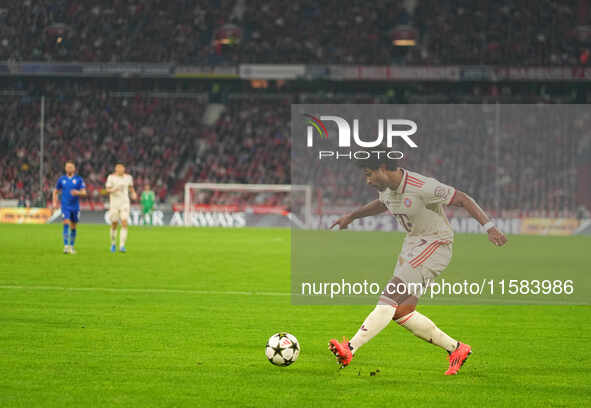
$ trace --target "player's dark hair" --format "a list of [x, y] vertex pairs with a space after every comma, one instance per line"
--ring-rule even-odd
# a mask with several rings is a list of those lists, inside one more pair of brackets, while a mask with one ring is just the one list
[[380, 154], [379, 157], [377, 155], [373, 155], [366, 159], [355, 159], [355, 165], [361, 169], [368, 169], [375, 170], [379, 169], [383, 164], [387, 170], [393, 171], [398, 169], [398, 160], [389, 159], [385, 154]]
[[76, 166], [76, 163], [75, 162], [71, 160], [67, 160], [65, 163], [65, 165], [69, 164], [73, 164], [72, 165]]
[[116, 162], [115, 166], [121, 165], [125, 167], [125, 164], [123, 162], [117, 161], [119, 162]]

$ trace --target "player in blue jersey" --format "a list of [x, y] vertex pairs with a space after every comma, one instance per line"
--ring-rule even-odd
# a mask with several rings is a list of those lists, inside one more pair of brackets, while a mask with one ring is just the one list
[[61, 192], [61, 210], [63, 218], [63, 230], [64, 254], [75, 254], [74, 246], [80, 209], [79, 204], [79, 198], [87, 195], [85, 183], [81, 177], [75, 173], [76, 167], [73, 161], [67, 161], [65, 164], [65, 174], [58, 179], [56, 186], [53, 192], [53, 208], [57, 208], [57, 203], [58, 193]]

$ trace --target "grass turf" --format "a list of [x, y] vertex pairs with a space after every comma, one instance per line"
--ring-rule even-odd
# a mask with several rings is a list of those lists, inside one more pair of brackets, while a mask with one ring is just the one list
[[[108, 229], [104, 226], [80, 226], [76, 256], [62, 255], [60, 242], [61, 228], [56, 225], [31, 226], [0, 225], [0, 407], [147, 406], [220, 406], [381, 407], [394, 404], [399, 406], [574, 407], [591, 406], [591, 357], [588, 306], [423, 306], [418, 308], [451, 335], [470, 343], [476, 351], [457, 377], [445, 377], [446, 354], [393, 324], [360, 351], [350, 367], [339, 371], [327, 347], [328, 338], [353, 334], [372, 306], [292, 306], [289, 299], [289, 269], [290, 231], [277, 229], [218, 229], [130, 228], [128, 254], [108, 253]], [[589, 255], [572, 257], [590, 242], [584, 237], [557, 239], [511, 236], [512, 245], [530, 248], [519, 265], [538, 265], [535, 254], [570, 260], [573, 268], [588, 268]], [[296, 334], [303, 349], [299, 360], [289, 368], [276, 368], [266, 361], [263, 348], [270, 334], [282, 330]], [[468, 235], [456, 237], [455, 269], [473, 267], [475, 263], [502, 262], [485, 240]], [[243, 292], [265, 292], [258, 295]]]

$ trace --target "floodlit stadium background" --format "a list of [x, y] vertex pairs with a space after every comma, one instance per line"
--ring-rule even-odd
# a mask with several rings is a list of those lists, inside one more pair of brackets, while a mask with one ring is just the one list
[[[591, 224], [591, 19], [591, 0], [406, 0], [402, 1], [278, 0], [0, 0], [0, 407], [140, 406], [145, 407], [200, 406], [385, 407], [395, 402], [401, 406], [572, 407], [591, 406], [588, 369], [591, 356], [587, 334]], [[338, 371], [326, 341], [355, 333], [376, 299], [304, 300], [295, 295], [302, 280], [365, 276], [387, 281], [404, 236], [388, 215], [356, 221], [349, 232], [325, 231], [330, 222], [375, 195], [355, 172], [344, 168], [319, 169], [297, 158], [295, 106], [326, 105], [344, 110], [345, 104], [373, 109], [379, 104], [393, 106], [401, 116], [420, 108], [428, 122], [416, 137], [420, 154], [409, 153], [402, 165], [456, 186], [472, 195], [510, 237], [504, 248], [493, 248], [477, 223], [462, 210], [446, 209], [456, 233], [453, 259], [442, 279], [500, 283], [518, 280], [577, 278], [573, 298], [492, 295], [448, 298], [434, 303], [426, 297], [418, 307], [443, 330], [474, 347], [474, 354], [456, 378], [444, 377], [448, 354], [418, 340], [393, 323], [359, 352], [350, 368]], [[103, 186], [116, 161], [124, 161], [139, 194], [149, 182], [157, 196], [153, 228], [143, 225], [137, 202], [132, 207], [126, 254], [109, 252], [108, 199]], [[52, 190], [66, 160], [74, 159], [90, 193], [83, 201], [75, 255], [63, 255], [60, 219], [49, 205]], [[269, 364], [264, 355], [265, 341], [279, 330], [295, 334], [303, 350], [297, 362], [284, 370]], [[219, 191], [213, 186], [237, 185], [241, 191]]]
[[[334, 1], [313, 4], [303, 1], [220, 1], [127, 3], [105, 0], [90, 7], [69, 2], [19, 2], [0, 6], [0, 110], [3, 116], [0, 138], [0, 197], [3, 208], [21, 207], [44, 208], [63, 161], [74, 156], [80, 158], [80, 172], [86, 179], [91, 194], [82, 207], [88, 221], [100, 222], [106, 196], [101, 192], [112, 160], [125, 160], [139, 187], [148, 180], [155, 189], [165, 225], [181, 207], [185, 182], [290, 184], [290, 105], [294, 103], [392, 103], [487, 104], [587, 103], [590, 96], [588, 1], [548, 2], [532, 9], [527, 1], [498, 3], [493, 7], [466, 2], [415, 0], [396, 4], [355, 2], [347, 8]], [[532, 217], [545, 219], [525, 223], [524, 231], [572, 234], [589, 217], [591, 204], [590, 134], [583, 131], [577, 138], [565, 133], [532, 138], [519, 135], [526, 122], [499, 130], [492, 105], [488, 122], [480, 124], [489, 133], [485, 141], [466, 134], [444, 144], [434, 140], [424, 147], [432, 152], [420, 169], [453, 183], [459, 181], [497, 217], [525, 220]], [[202, 205], [229, 205], [225, 210], [262, 214], [286, 210], [285, 196], [201, 192], [193, 201]], [[464, 178], [458, 160], [478, 161], [478, 172]], [[331, 212], [325, 201], [314, 210]], [[582, 118], [577, 128], [585, 130], [586, 118]], [[346, 202], [332, 202], [332, 206], [348, 207]], [[476, 146], [489, 153], [475, 153]]]

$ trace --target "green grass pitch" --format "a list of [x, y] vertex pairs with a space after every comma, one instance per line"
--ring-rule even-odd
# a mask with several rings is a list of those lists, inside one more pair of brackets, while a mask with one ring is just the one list
[[[62, 255], [60, 225], [28, 226], [0, 225], [0, 407], [88, 407], [92, 406], [151, 407], [351, 407], [578, 407], [591, 406], [591, 306], [418, 306], [420, 310], [451, 335], [472, 344], [475, 353], [456, 377], [443, 376], [447, 363], [446, 354], [393, 324], [362, 349], [349, 368], [340, 371], [327, 348], [328, 338], [353, 334], [372, 306], [292, 306], [289, 297], [290, 231], [279, 229], [238, 229], [130, 228], [127, 254], [108, 253], [108, 227], [80, 225], [76, 255]], [[510, 245], [531, 248], [523, 253], [522, 268], [539, 253], [573, 262], [572, 267], [589, 270], [589, 237], [548, 238], [513, 236]], [[299, 339], [303, 350], [298, 361], [288, 368], [270, 366], [263, 353], [267, 338], [276, 331], [289, 331]], [[456, 237], [455, 267], [477, 267], [479, 263], [502, 263], [483, 237], [460, 235]], [[585, 256], [574, 256], [586, 248]]]

